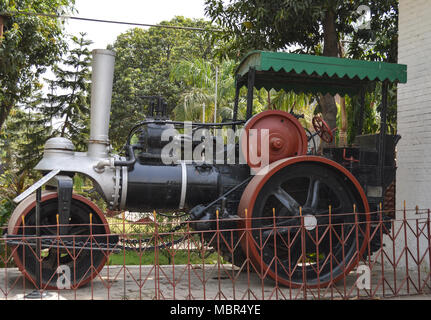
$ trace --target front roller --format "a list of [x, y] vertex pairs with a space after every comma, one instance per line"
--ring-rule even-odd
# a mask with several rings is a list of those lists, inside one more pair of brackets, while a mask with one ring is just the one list
[[325, 158], [310, 156], [302, 156], [277, 161], [271, 164], [267, 173], [255, 176], [247, 186], [241, 198], [237, 214], [243, 218], [240, 226], [241, 230], [247, 230], [246, 235], [241, 237], [241, 244], [243, 251], [250, 259], [256, 270], [268, 275], [280, 283], [290, 287], [300, 287], [305, 286], [311, 288], [324, 287], [345, 277], [360, 260], [366, 248], [369, 235], [369, 207], [367, 199], [361, 186], [351, 173], [338, 164]]
[[[79, 195], [73, 194], [70, 213], [69, 223], [67, 227], [67, 237], [62, 238], [69, 243], [54, 244], [42, 247], [41, 256], [41, 289], [57, 289], [58, 272], [71, 277], [66, 283], [70, 283], [70, 288], [77, 288], [89, 282], [100, 272], [107, 260], [107, 254], [98, 250], [88, 250], [80, 248], [79, 242], [89, 242], [89, 234], [96, 235], [101, 235], [97, 238], [103, 238], [110, 233], [108, 224], [101, 210], [94, 204], [87, 199]], [[36, 196], [33, 194], [21, 202], [14, 211], [9, 221], [8, 230], [8, 235], [29, 236], [35, 235], [35, 218]], [[57, 222], [58, 204], [57, 193], [51, 192], [44, 192], [41, 199], [40, 230], [41, 237], [50, 236], [54, 238], [58, 233]], [[22, 273], [36, 286], [36, 273], [40, 270], [37, 261], [36, 249], [29, 245], [18, 245], [13, 248], [13, 259]], [[63, 246], [60, 244], [70, 244], [70, 246]], [[90, 213], [92, 218], [90, 228]], [[62, 286], [66, 282], [62, 280]]]

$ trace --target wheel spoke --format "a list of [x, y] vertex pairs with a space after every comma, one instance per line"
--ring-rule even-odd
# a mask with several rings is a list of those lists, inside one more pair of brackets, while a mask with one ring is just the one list
[[310, 208], [314, 211], [316, 210], [319, 202], [319, 197], [320, 185], [321, 185], [320, 181], [313, 177], [310, 177], [310, 181], [308, 191], [307, 197], [306, 201], [304, 205], [304, 208]]
[[272, 193], [280, 202], [283, 206], [287, 208], [289, 212], [293, 215], [299, 215], [299, 209], [300, 205], [299, 204], [292, 196], [283, 189], [279, 187]]
[[[301, 226], [301, 221], [298, 219], [284, 219], [286, 220], [280, 222], [276, 224], [275, 229], [276, 229], [276, 233], [280, 235], [286, 235], [287, 237], [287, 233], [296, 233], [297, 231], [296, 229]], [[268, 237], [268, 236], [273, 235], [274, 229], [274, 225], [268, 225], [260, 227], [264, 230], [262, 230], [262, 236], [264, 240]]]

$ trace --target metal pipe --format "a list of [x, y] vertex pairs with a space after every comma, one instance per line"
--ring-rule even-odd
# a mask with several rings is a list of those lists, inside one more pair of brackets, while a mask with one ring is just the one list
[[113, 51], [101, 49], [97, 49], [92, 52], [93, 56], [92, 71], [91, 104], [91, 120], [90, 137], [88, 147], [88, 153], [90, 157], [105, 158], [108, 156], [109, 148], [109, 126], [111, 102], [112, 91], [114, 70], [115, 54]]
[[127, 149], [128, 160], [118, 160], [114, 161], [114, 166], [128, 166], [126, 167], [133, 166], [136, 162], [136, 158], [134, 152], [134, 150], [136, 146], [132, 145], [128, 145], [126, 151]]

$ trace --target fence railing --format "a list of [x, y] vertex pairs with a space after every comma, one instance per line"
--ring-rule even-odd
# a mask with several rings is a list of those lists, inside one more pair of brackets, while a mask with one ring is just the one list
[[262, 300], [285, 299], [368, 299], [399, 297], [409, 295], [431, 294], [431, 253], [430, 210], [404, 210], [396, 213], [395, 220], [383, 211], [367, 214], [357, 213], [317, 216], [303, 215], [291, 218], [279, 217], [275, 213], [260, 218], [216, 219], [200, 223], [191, 221], [162, 221], [151, 216], [136, 222], [127, 221], [126, 216], [108, 221], [112, 233], [104, 234], [105, 226], [89, 223], [85, 225], [43, 225], [39, 227], [40, 236], [36, 236], [35, 227], [22, 224], [15, 235], [6, 235], [1, 239], [0, 260], [0, 299], [30, 299], [35, 292], [48, 293], [41, 298], [68, 299], [254, 299]]

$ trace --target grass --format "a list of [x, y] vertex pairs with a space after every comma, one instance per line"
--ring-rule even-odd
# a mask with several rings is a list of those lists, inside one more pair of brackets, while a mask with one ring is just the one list
[[[173, 256], [167, 249], [158, 250], [158, 265], [165, 265], [200, 264], [215, 264], [219, 261], [224, 264], [226, 262], [214, 252], [208, 255], [203, 259], [198, 250], [178, 250], [173, 253]], [[131, 238], [151, 238], [154, 232], [154, 224], [150, 223], [142, 224], [135, 224], [128, 222], [123, 224], [123, 220], [120, 218], [111, 217], [113, 218], [107, 218], [112, 233], [123, 234], [127, 234]], [[111, 265], [151, 265], [155, 264], [155, 252], [153, 251], [142, 252], [141, 254], [135, 251], [127, 251], [124, 253], [117, 253], [109, 255], [108, 264]], [[159, 221], [159, 233], [168, 232], [174, 226], [170, 223], [165, 223], [166, 221]], [[177, 240], [180, 236], [178, 233], [173, 240]], [[198, 242], [200, 240], [194, 239]]]
[[[199, 253], [195, 251], [190, 251], [190, 258], [187, 250], [179, 250], [175, 252], [173, 258], [167, 250], [158, 250], [158, 265], [177, 265], [190, 264], [216, 264], [219, 260], [221, 264], [226, 262], [220, 257], [218, 257], [217, 253], [213, 252], [203, 259]], [[126, 251], [125, 253], [111, 254], [108, 261], [108, 265], [151, 265], [155, 264], [155, 251], [140, 254], [136, 252]]]
[[[122, 233], [131, 235], [144, 234], [150, 235], [154, 233], [155, 229], [155, 226], [153, 222], [145, 223], [140, 224], [127, 221], [123, 224], [123, 219], [116, 217], [108, 217], [107, 220], [112, 234], [113, 233], [122, 234]], [[178, 221], [165, 221], [168, 219], [159, 219], [161, 220], [156, 222], [158, 222], [158, 233], [168, 233], [173, 228], [177, 226]]]

